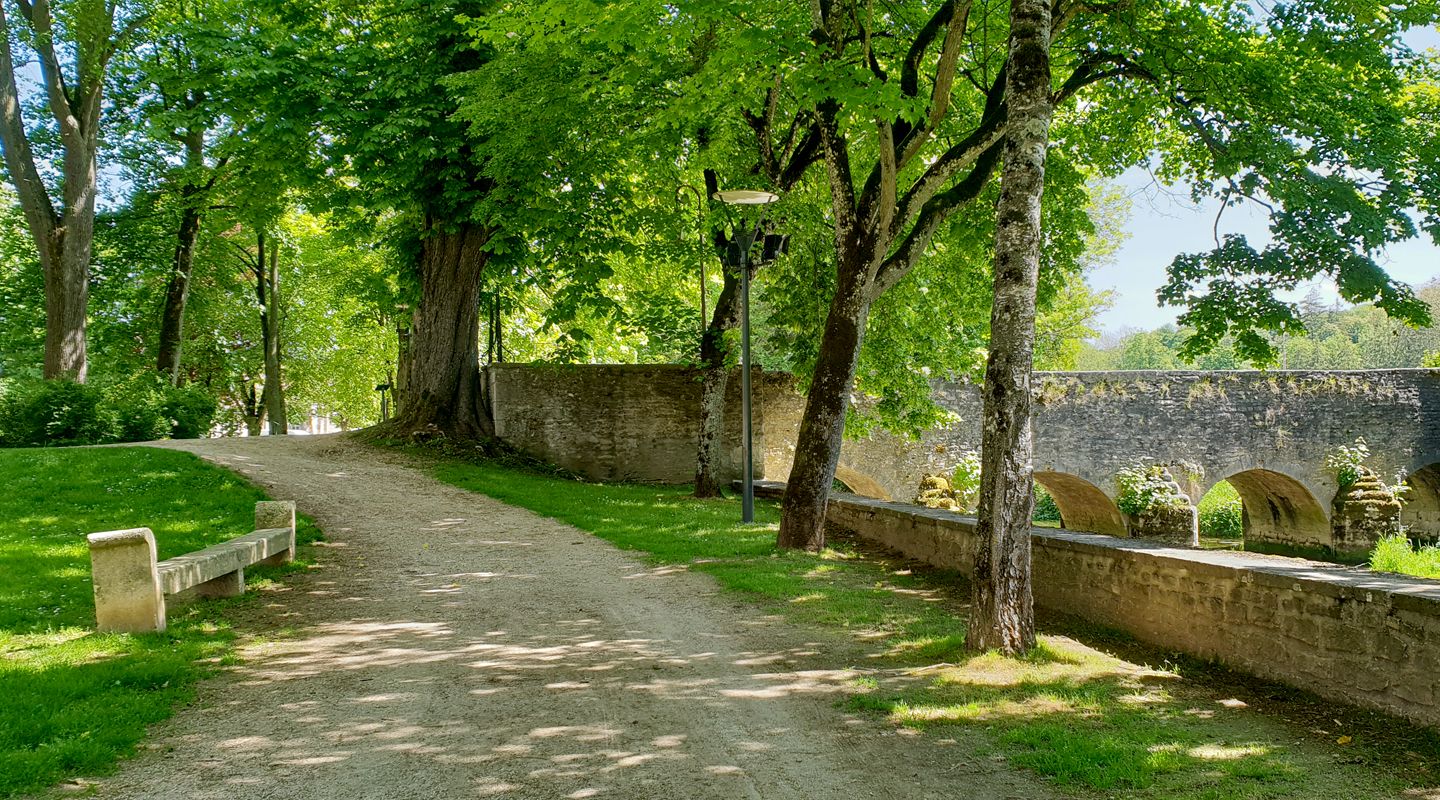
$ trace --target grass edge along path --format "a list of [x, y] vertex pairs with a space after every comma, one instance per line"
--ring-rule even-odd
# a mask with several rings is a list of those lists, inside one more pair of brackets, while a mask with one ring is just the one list
[[[821, 555], [776, 551], [773, 544], [779, 514], [774, 504], [757, 503], [756, 524], [740, 525], [735, 501], [694, 500], [686, 487], [628, 484], [594, 484], [497, 462], [431, 461], [432, 474], [443, 481], [575, 526], [659, 565], [680, 565], [713, 576], [722, 586], [797, 622], [843, 632], [873, 649], [848, 704], [910, 727], [978, 731], [991, 756], [1036, 771], [1068, 793], [1109, 797], [1224, 799], [1233, 798], [1396, 797], [1409, 788], [1439, 784], [1440, 740], [1426, 731], [1414, 734], [1426, 752], [1384, 753], [1337, 718], [1333, 730], [1311, 729], [1259, 714], [1237, 699], [1195, 687], [1174, 667], [1151, 668], [1124, 661], [1061, 636], [1042, 636], [1042, 646], [1024, 660], [963, 654], [963, 596], [958, 575], [912, 572], [843, 543]], [[1338, 718], [1354, 710], [1335, 709]]]
[[[235, 634], [225, 612], [257, 602], [253, 591], [240, 598], [172, 604], [164, 633], [135, 635], [95, 633], [87, 533], [144, 526], [154, 531], [161, 560], [248, 532], [253, 526], [254, 503], [267, 495], [242, 477], [185, 452], [143, 447], [119, 448], [60, 448], [0, 450], [0, 543], [0, 799], [38, 791], [69, 778], [108, 774], [118, 760], [132, 753], [148, 729], [193, 697], [195, 682], [232, 661]], [[253, 590], [289, 572], [307, 569], [305, 560], [288, 566], [247, 568], [247, 582]], [[312, 520], [298, 518], [297, 540], [307, 544], [320, 538]]]

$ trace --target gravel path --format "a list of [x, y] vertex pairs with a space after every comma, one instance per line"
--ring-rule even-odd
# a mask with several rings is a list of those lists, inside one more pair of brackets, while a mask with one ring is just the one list
[[438, 482], [398, 456], [363, 450], [331, 436], [168, 442], [237, 470], [314, 517], [328, 535], [316, 569], [273, 592], [246, 625], [258, 638], [241, 648], [245, 663], [201, 685], [198, 702], [155, 730], [143, 753], [89, 789], [111, 798], [324, 798], [328, 800], [435, 798], [1038, 798], [1056, 795], [1037, 778], [972, 751], [973, 739], [920, 736], [839, 709], [848, 643], [829, 634], [800, 629], [721, 594], [708, 576], [650, 567], [575, 528]]

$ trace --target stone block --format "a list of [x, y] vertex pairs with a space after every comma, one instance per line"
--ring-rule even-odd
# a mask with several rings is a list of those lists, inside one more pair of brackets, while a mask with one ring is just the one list
[[[210, 580], [197, 584], [193, 589], [195, 596], [203, 598], [218, 598], [233, 597], [243, 595], [245, 591], [244, 569], [240, 568]], [[278, 558], [284, 555], [283, 553], [272, 558]]]
[[[259, 562], [266, 565], [276, 565], [292, 562], [295, 558], [296, 507], [294, 501], [261, 501], [256, 503], [255, 512], [255, 530], [276, 529], [288, 529], [290, 533], [289, 547], [284, 551]], [[243, 593], [243, 578], [242, 576], [240, 592]]]
[[92, 576], [98, 630], [113, 632], [142, 632], [163, 631], [166, 626], [165, 602], [157, 571], [157, 550], [152, 532], [147, 527], [91, 534], [87, 537], [92, 561]]

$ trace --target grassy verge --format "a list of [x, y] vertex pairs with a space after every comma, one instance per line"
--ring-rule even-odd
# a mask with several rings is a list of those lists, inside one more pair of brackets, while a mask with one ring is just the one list
[[1370, 558], [1370, 568], [1375, 571], [1397, 573], [1425, 578], [1440, 579], [1440, 547], [1434, 546], [1414, 547], [1403, 534], [1383, 538], [1377, 545]]
[[735, 502], [691, 500], [685, 488], [593, 484], [491, 464], [446, 463], [434, 467], [439, 479], [572, 524], [659, 564], [678, 564], [714, 576], [722, 585], [797, 621], [845, 632], [863, 649], [868, 677], [858, 680], [849, 705], [912, 727], [975, 730], [977, 747], [1046, 776], [1066, 790], [1109, 797], [1222, 799], [1231, 798], [1393, 797], [1405, 789], [1440, 781], [1426, 770], [1440, 764], [1440, 745], [1430, 733], [1407, 734], [1402, 745], [1373, 742], [1349, 723], [1350, 710], [1326, 708], [1324, 728], [1307, 718], [1293, 723], [1254, 711], [1226, 685], [1216, 691], [1172, 664], [1151, 667], [1107, 654], [1066, 637], [1049, 635], [1029, 658], [969, 657], [962, 652], [966, 590], [958, 576], [915, 570], [845, 540], [821, 555], [775, 551], [776, 508], [762, 502], [754, 525], [740, 525]]
[[[34, 791], [74, 775], [104, 773], [143, 737], [146, 726], [166, 718], [177, 704], [190, 698], [194, 682], [227, 658], [233, 634], [222, 610], [244, 600], [200, 602], [172, 608], [166, 633], [143, 635], [96, 634], [86, 533], [142, 526], [154, 531], [161, 560], [248, 532], [253, 526], [253, 508], [265, 495], [240, 478], [186, 453], [148, 448], [0, 450], [0, 568], [0, 764], [0, 799]], [[319, 534], [307, 520], [299, 532], [303, 541], [313, 541]], [[304, 565], [255, 571], [260, 580]]]

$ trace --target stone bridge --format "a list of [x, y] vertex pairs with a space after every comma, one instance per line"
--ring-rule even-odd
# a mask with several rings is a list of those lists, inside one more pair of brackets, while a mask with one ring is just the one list
[[[1417, 538], [1440, 538], [1440, 369], [1334, 372], [1284, 371], [1039, 373], [1036, 377], [1036, 480], [1054, 496], [1066, 529], [1129, 536], [1138, 527], [1116, 507], [1116, 472], [1143, 459], [1166, 465], [1194, 503], [1219, 481], [1229, 481], [1243, 498], [1246, 549], [1356, 558], [1369, 551], [1370, 541], [1349, 540], [1336, 505], [1337, 477], [1324, 465], [1328, 451], [1364, 438], [1373, 454], [1369, 466], [1386, 478], [1404, 470], [1409, 488], [1401, 520]], [[681, 366], [503, 365], [490, 366], [486, 378], [498, 434], [519, 449], [595, 479], [686, 483], [693, 478], [699, 374]], [[954, 415], [952, 421], [913, 439], [882, 433], [844, 443], [836, 476], [853, 492], [882, 499], [912, 500], [923, 474], [951, 471], [962, 453], [979, 447], [980, 398], [973, 384], [936, 383], [935, 401]], [[755, 411], [757, 477], [783, 480], [788, 474], [804, 401], [789, 375], [757, 372]], [[732, 382], [725, 472], [738, 475], [738, 374]], [[1176, 530], [1174, 538], [1193, 537], [1193, 531]]]

